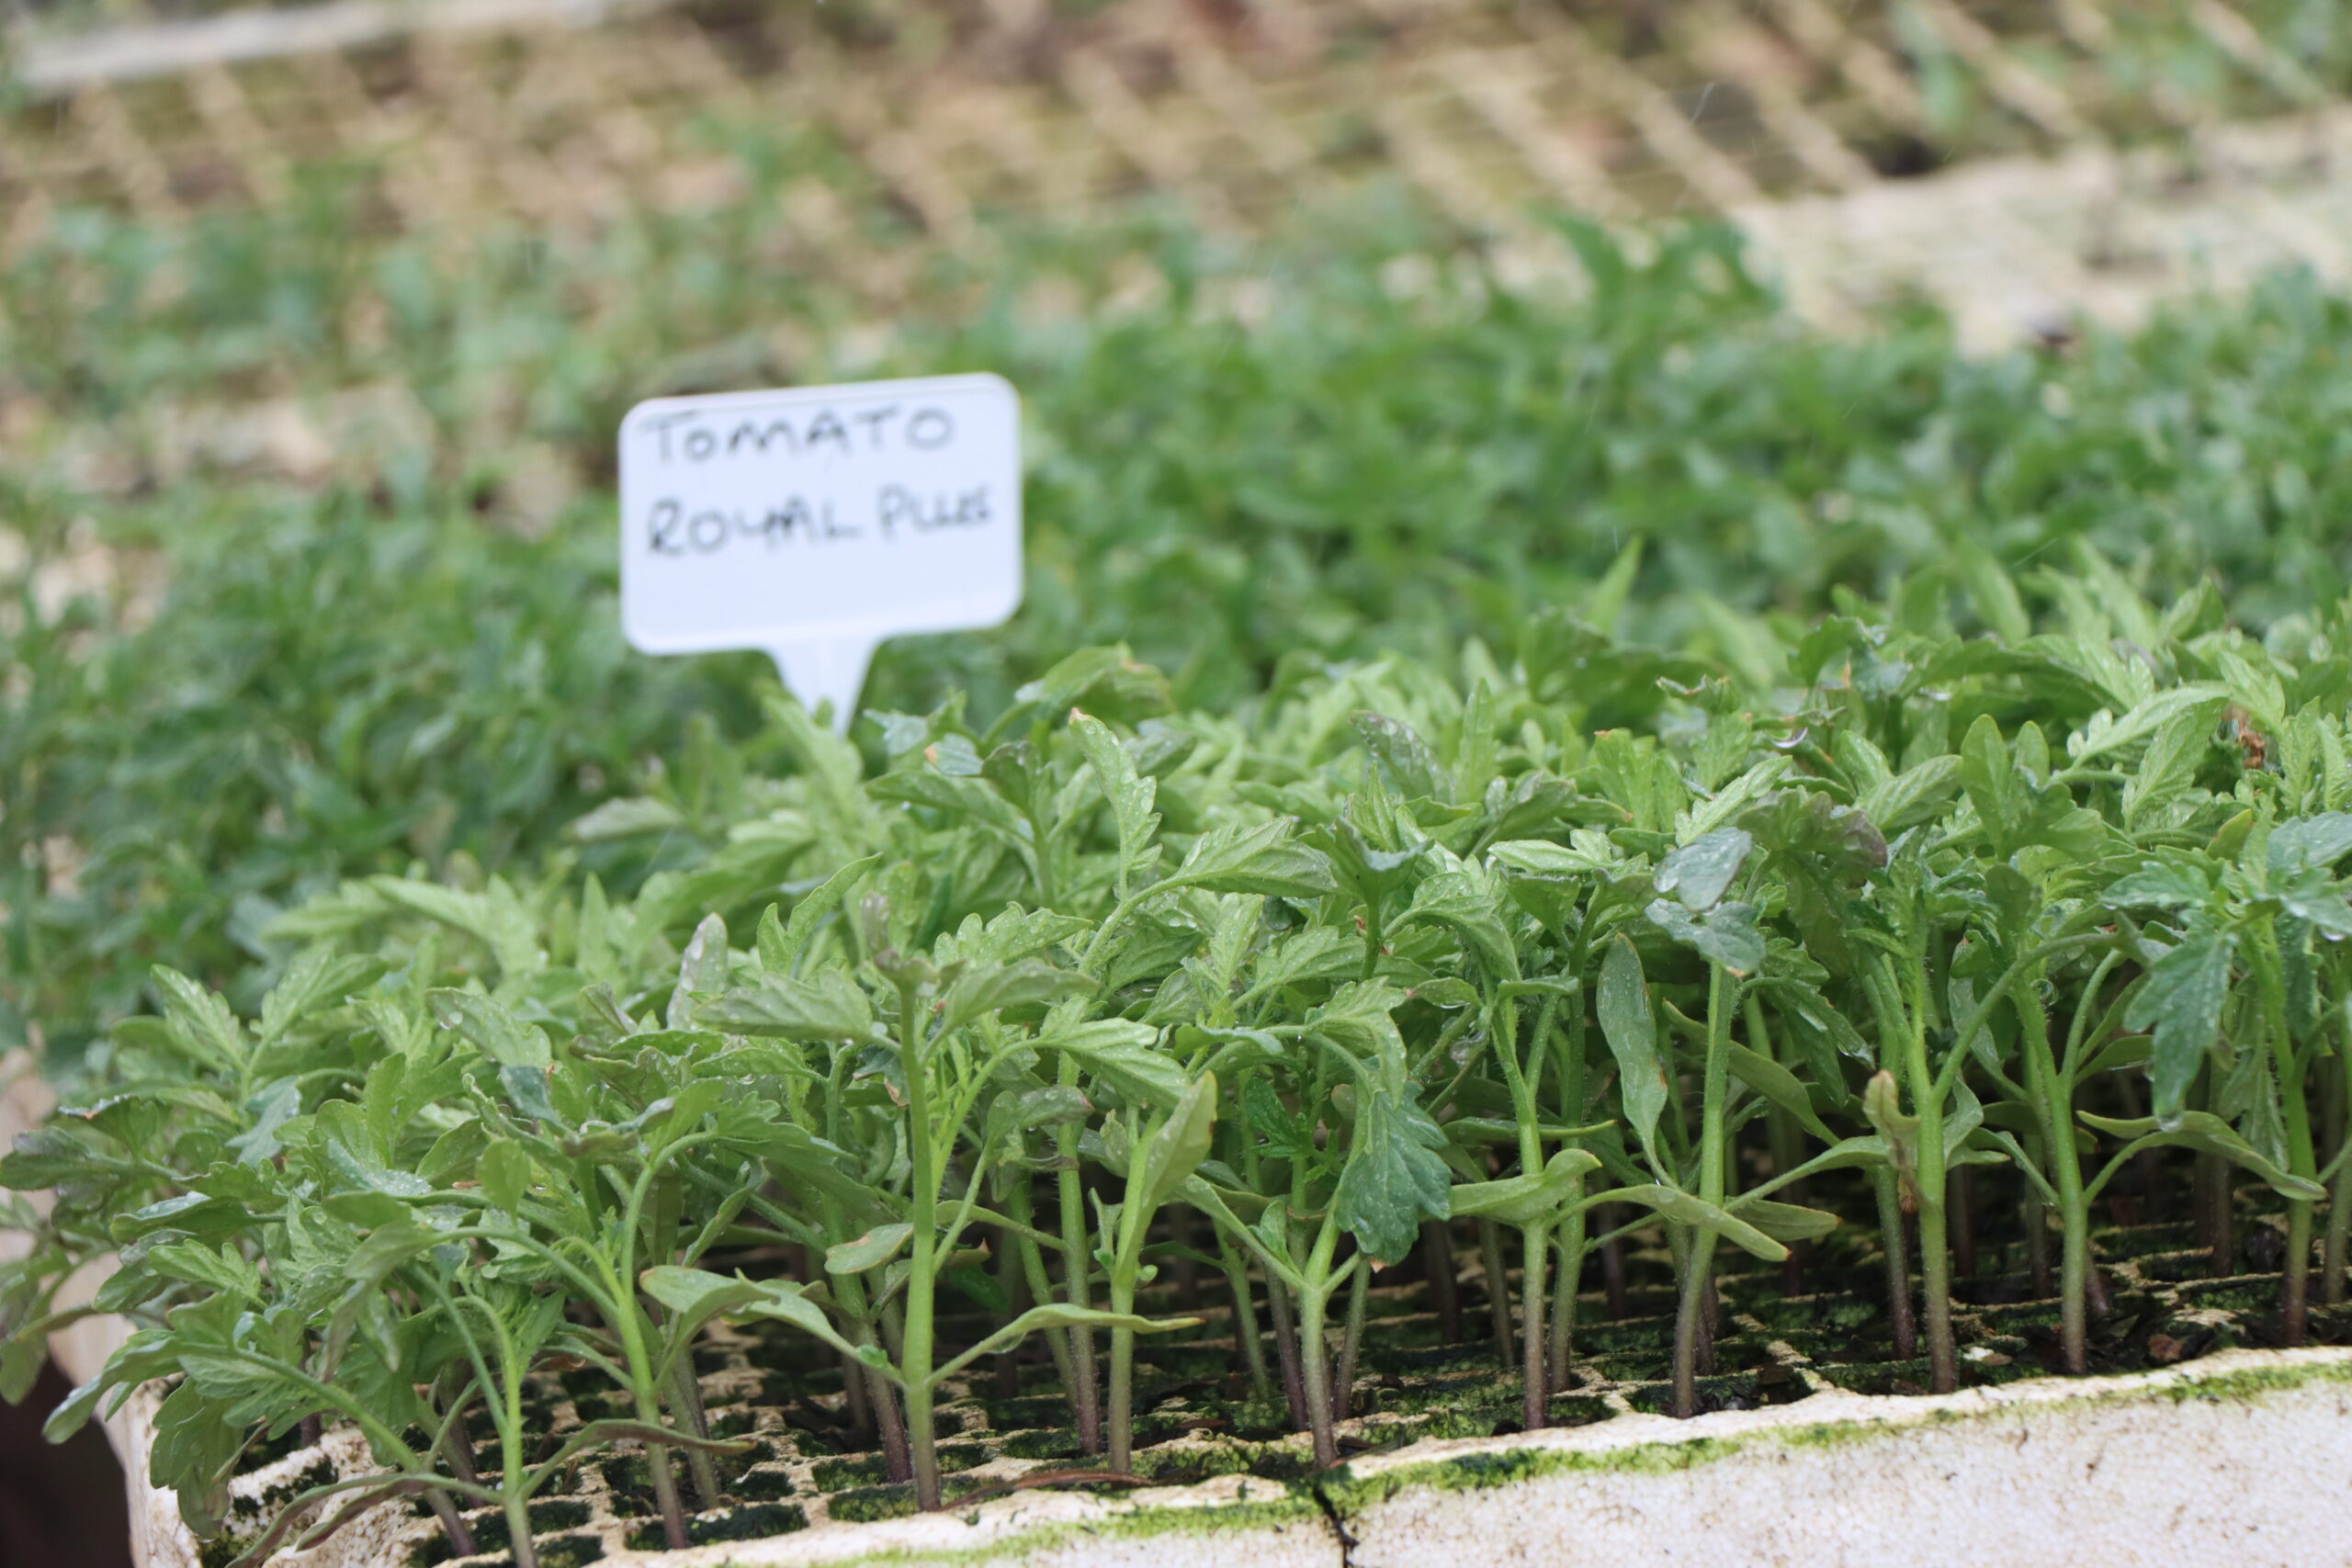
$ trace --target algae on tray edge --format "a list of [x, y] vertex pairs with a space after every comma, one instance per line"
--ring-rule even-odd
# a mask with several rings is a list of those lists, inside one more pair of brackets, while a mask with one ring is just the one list
[[[1947, 1395], [1815, 1395], [1829, 1402], [1816, 1416], [1791, 1406], [1717, 1416], [1777, 1417], [1734, 1432], [1700, 1431], [1604, 1446], [1590, 1437], [1608, 1428], [1579, 1428], [1568, 1441], [1531, 1444], [1523, 1436], [1471, 1440], [1474, 1450], [1418, 1461], [1401, 1453], [1365, 1474], [1347, 1465], [1316, 1483], [1338, 1517], [1343, 1519], [1413, 1488], [1478, 1491], [1546, 1476], [1580, 1472], [1664, 1473], [1693, 1470], [1747, 1452], [1771, 1448], [1828, 1447], [1900, 1440], [1917, 1427], [2031, 1416], [2053, 1410], [2119, 1402], [2252, 1401], [2321, 1382], [2352, 1383], [2352, 1348], [2330, 1348], [2298, 1351], [2224, 1351], [2183, 1367], [2083, 1382], [2054, 1377]], [[2254, 1365], [2227, 1364], [2241, 1355], [2262, 1358]], [[1702, 1426], [1718, 1416], [1704, 1416], [1687, 1426]]]

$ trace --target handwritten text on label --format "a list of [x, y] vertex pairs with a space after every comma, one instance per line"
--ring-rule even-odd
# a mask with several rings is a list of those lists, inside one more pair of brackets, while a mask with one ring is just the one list
[[750, 647], [774, 650], [804, 701], [843, 694], [804, 690], [818, 665], [788, 649], [827, 649], [824, 682], [854, 687], [875, 644], [888, 636], [993, 626], [1018, 605], [1022, 583], [1018, 402], [1011, 386], [991, 375], [650, 401], [626, 417], [620, 431], [622, 614], [628, 638], [646, 652], [689, 652]]

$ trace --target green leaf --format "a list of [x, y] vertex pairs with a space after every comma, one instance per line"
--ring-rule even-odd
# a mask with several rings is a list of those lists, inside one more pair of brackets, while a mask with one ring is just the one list
[[1746, 1222], [1769, 1237], [1781, 1243], [1815, 1240], [1826, 1235], [1842, 1223], [1838, 1215], [1816, 1209], [1759, 1199], [1734, 1202], [1729, 1208], [1736, 1217]]
[[847, 974], [830, 968], [810, 980], [770, 969], [752, 986], [740, 987], [703, 1004], [695, 1013], [699, 1024], [732, 1033], [809, 1042], [862, 1041], [871, 1036], [875, 1015], [870, 999]]
[[322, 943], [299, 953], [264, 999], [258, 1032], [265, 1043], [277, 1042], [298, 1024], [322, 1009], [340, 1003], [346, 995], [382, 973], [385, 964], [377, 958], [336, 954]]
[[1980, 619], [2007, 644], [2023, 643], [2031, 634], [2031, 624], [2013, 581], [1996, 558], [1981, 544], [1964, 537], [1950, 542], [1948, 558], [1967, 592]]
[[428, 990], [426, 998], [441, 1028], [453, 1030], [503, 1067], [547, 1068], [552, 1059], [548, 1040], [538, 1029], [523, 1025], [501, 1002], [483, 993], [448, 988]]
[[1404, 800], [1426, 799], [1451, 805], [1456, 800], [1455, 782], [1428, 744], [1411, 726], [1368, 710], [1358, 710], [1349, 716], [1366, 750], [1385, 772], [1398, 797]]
[[284, 1078], [267, 1086], [250, 1098], [245, 1108], [252, 1121], [245, 1131], [227, 1140], [229, 1146], [237, 1151], [240, 1163], [256, 1168], [267, 1163], [283, 1150], [276, 1133], [300, 1113], [302, 1095], [299, 1078]]
[[215, 1068], [233, 1071], [243, 1062], [248, 1049], [243, 1028], [223, 998], [168, 966], [157, 965], [151, 974], [163, 997], [168, 1038], [188, 1059]]
[[1182, 1097], [1188, 1084], [1182, 1066], [1156, 1046], [1159, 1032], [1149, 1026], [1121, 1020], [1102, 1020], [1049, 1032], [1034, 1042], [1038, 1050], [1063, 1052], [1078, 1057], [1084, 1066], [1112, 1086], [1125, 1101], [1149, 1106], [1173, 1106]]
[[1597, 1017], [1619, 1071], [1620, 1091], [1628, 1122], [1654, 1164], [1664, 1165], [1656, 1139], [1658, 1120], [1670, 1097], [1657, 1041], [1656, 1022], [1638, 953], [1630, 940], [1622, 934], [1611, 941], [1601, 968], [1596, 1000]]
[[1866, 818], [1883, 833], [1891, 836], [1931, 818], [1961, 786], [1962, 763], [1958, 757], [1946, 753], [1925, 759], [1905, 771], [1868, 789], [1857, 802]]
[[914, 1229], [910, 1224], [900, 1223], [877, 1226], [852, 1241], [837, 1244], [826, 1249], [825, 1270], [834, 1274], [859, 1274], [888, 1263], [910, 1244]]
[[715, 996], [727, 988], [731, 969], [727, 926], [720, 916], [712, 912], [698, 924], [682, 953], [677, 980], [667, 1012], [668, 1026], [674, 1031], [694, 1028], [695, 1003], [701, 998]]
[[1612, 1201], [1630, 1201], [1653, 1209], [1663, 1219], [1710, 1231], [1763, 1260], [1777, 1262], [1788, 1256], [1786, 1247], [1753, 1224], [1691, 1194], [1664, 1185], [1650, 1184], [1612, 1190], [1607, 1196]]
[[366, 1190], [331, 1194], [320, 1201], [321, 1208], [336, 1219], [364, 1230], [405, 1224], [412, 1218], [409, 1205], [398, 1198], [382, 1191]]
[[2352, 813], [2328, 812], [2280, 822], [2272, 829], [2267, 844], [2268, 865], [2275, 874], [2285, 875], [2330, 868], [2352, 850]]
[[1767, 948], [1763, 935], [1755, 923], [1755, 906], [1739, 902], [1720, 904], [1702, 917], [1693, 917], [1682, 905], [1657, 898], [1645, 907], [1645, 918], [1676, 941], [1697, 951], [1705, 958], [1743, 977], [1760, 970]]
[[1983, 714], [1973, 722], [1962, 741], [1960, 764], [1961, 783], [1988, 834], [1996, 854], [2005, 854], [2023, 829], [2030, 808], [2026, 785], [1991, 715]]
[[1449, 1217], [1450, 1172], [1439, 1151], [1447, 1146], [1443, 1134], [1422, 1109], [1376, 1081], [1360, 1087], [1353, 1134], [1333, 1200], [1333, 1213], [1340, 1227], [1352, 1235], [1367, 1253], [1385, 1263], [1401, 1259], [1417, 1241], [1421, 1220]]
[[1450, 1190], [1451, 1218], [1491, 1218], [1508, 1225], [1521, 1226], [1543, 1220], [1577, 1195], [1581, 1178], [1602, 1164], [1597, 1156], [1582, 1149], [1567, 1148], [1554, 1154], [1541, 1172], [1492, 1180], [1455, 1185]]
[[684, 829], [687, 823], [676, 807], [663, 801], [647, 796], [609, 799], [574, 820], [565, 829], [565, 836], [578, 842], [595, 842], [656, 833], [668, 833]]
[[477, 1166], [477, 1177], [483, 1193], [497, 1207], [511, 1213], [517, 1213], [536, 1177], [536, 1166], [527, 1152], [512, 1141], [502, 1139], [491, 1143], [484, 1150]]
[[2289, 1173], [2242, 1138], [2225, 1121], [2206, 1111], [2182, 1111], [2169, 1122], [2155, 1117], [2125, 1120], [2077, 1112], [2084, 1123], [2142, 1146], [2181, 1146], [2217, 1156], [2252, 1172], [2284, 1198], [2314, 1201], [2326, 1198], [2326, 1190], [2318, 1183]]
[[939, 1002], [942, 1031], [956, 1030], [983, 1016], [1007, 1009], [1043, 1007], [1070, 996], [1082, 995], [1093, 989], [1095, 982], [1084, 975], [1032, 959], [1008, 965], [980, 964], [968, 968], [951, 984]]
[[1170, 1332], [1197, 1325], [1199, 1318], [1154, 1319], [1060, 1303], [1047, 1303], [1031, 1308], [932, 1372], [927, 1382], [934, 1386], [983, 1357], [999, 1354], [1038, 1330], [1080, 1326], [1125, 1331], [1145, 1335]]
[[[2138, 832], [2188, 792], [2211, 743], [2214, 727], [2224, 701], [2218, 694], [2189, 704], [2174, 703], [2173, 716], [2158, 727], [2139, 765], [2124, 785], [2121, 804], [2126, 829]], [[2184, 689], [2161, 694], [2140, 705], [2146, 708], [2188, 694]], [[2078, 761], [2118, 743], [2111, 729], [2102, 747], [2086, 750]], [[2141, 709], [2135, 709], [2132, 718], [2138, 719]]]
[[1792, 1117], [1810, 1133], [1826, 1143], [1835, 1143], [1836, 1136], [1818, 1116], [1802, 1082], [1792, 1071], [1752, 1049], [1735, 1043], [1730, 1048], [1728, 1065], [1731, 1073], [1769, 1102]]
[[1162, 1207], [1211, 1151], [1216, 1107], [1217, 1083], [1213, 1074], [1204, 1074], [1187, 1087], [1169, 1116], [1145, 1145], [1141, 1198], [1147, 1212]]
[[147, 1265], [160, 1274], [257, 1303], [262, 1299], [263, 1284], [261, 1273], [229, 1243], [216, 1250], [195, 1242], [180, 1242], [152, 1249], [147, 1255]]
[[805, 1287], [780, 1280], [753, 1281], [754, 1290], [747, 1301], [725, 1310], [725, 1316], [766, 1316], [792, 1325], [837, 1350], [882, 1373], [890, 1382], [903, 1385], [899, 1371], [869, 1346], [862, 1349], [843, 1337], [833, 1326], [823, 1309], [802, 1293]]
[[2181, 1112], [2186, 1094], [2217, 1038], [2232, 966], [2233, 942], [2225, 931], [2213, 929], [2196, 930], [2150, 964], [2126, 1013], [2127, 1027], [2153, 1031], [2149, 1074], [2153, 1087], [2153, 1109], [2157, 1118], [2168, 1122]]
[[1153, 808], [1158, 787], [1156, 781], [1138, 773], [1134, 759], [1102, 721], [1083, 714], [1073, 714], [1069, 728], [1079, 740], [1109, 806], [1118, 837], [1116, 888], [1122, 897], [1148, 884], [1161, 854], [1156, 838], [1161, 818]]
[[2191, 862], [2161, 863], [2151, 861], [2143, 863], [2141, 869], [2117, 878], [2101, 892], [2100, 900], [2113, 908], [2171, 908], [2199, 906], [2208, 901], [2214, 885], [2204, 874], [2205, 868]]
[[562, 1125], [564, 1121], [550, 1098], [548, 1068], [525, 1066], [509, 1066], [499, 1068], [499, 1078], [510, 1102], [524, 1117], [550, 1125]]
[[1453, 929], [1489, 975], [1501, 978], [1517, 978], [1521, 969], [1506, 918], [1499, 884], [1482, 869], [1465, 868], [1427, 877], [1416, 889], [1407, 919], [1433, 921]]
[[1655, 884], [1660, 893], [1672, 893], [1682, 908], [1696, 915], [1715, 908], [1753, 848], [1752, 835], [1738, 828], [1713, 831], [1669, 853], [1656, 870]]
[[788, 975], [796, 970], [811, 944], [822, 921], [842, 904], [851, 889], [883, 858], [877, 853], [849, 862], [827, 877], [825, 881], [793, 904], [788, 922], [777, 923], [773, 906], [762, 920], [757, 940], [762, 967], [771, 975]]
[[1219, 893], [1250, 893], [1270, 897], [1305, 898], [1332, 891], [1337, 886], [1329, 863], [1320, 852], [1292, 839], [1292, 824], [1287, 818], [1275, 818], [1253, 827], [1226, 826], [1198, 837], [1177, 871], [1160, 884], [1162, 887], [1191, 886]]
[[639, 1276], [640, 1288], [674, 1315], [665, 1330], [672, 1338], [684, 1340], [713, 1317], [735, 1313], [765, 1295], [763, 1285], [700, 1269], [662, 1264], [644, 1270]]
[[1615, 861], [1581, 849], [1542, 840], [1510, 840], [1492, 844], [1487, 852], [1491, 858], [1511, 869], [1532, 875], [1552, 876], [1606, 876], [1615, 871]]

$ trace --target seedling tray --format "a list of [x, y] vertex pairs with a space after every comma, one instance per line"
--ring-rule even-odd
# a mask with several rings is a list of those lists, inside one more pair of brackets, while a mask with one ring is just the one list
[[[634, 1453], [592, 1456], [532, 1506], [540, 1562], [752, 1568], [844, 1562], [1435, 1564], [1476, 1560], [1800, 1562], [1908, 1560], [1924, 1539], [1997, 1540], [2002, 1562], [2072, 1562], [2080, 1542], [2103, 1540], [2108, 1562], [2172, 1562], [2240, 1548], [2258, 1520], [2263, 1562], [2324, 1561], [2340, 1538], [2352, 1450], [2352, 1348], [2263, 1349], [2276, 1276], [2214, 1277], [2181, 1225], [2142, 1225], [2100, 1233], [2111, 1303], [2097, 1341], [2105, 1376], [2053, 1378], [2055, 1302], [2017, 1300], [2024, 1277], [1995, 1273], [1968, 1283], [1959, 1317], [1966, 1388], [1952, 1396], [1925, 1396], [1926, 1362], [1888, 1360], [1879, 1303], [1860, 1289], [1872, 1259], [1849, 1245], [1816, 1260], [1824, 1291], [1787, 1297], [1776, 1269], [1727, 1273], [1714, 1366], [1695, 1420], [1667, 1419], [1670, 1303], [1655, 1284], [1630, 1292], [1631, 1316], [1608, 1320], [1604, 1297], [1589, 1296], [1569, 1390], [1553, 1397], [1549, 1431], [1520, 1430], [1521, 1390], [1487, 1337], [1443, 1344], [1423, 1283], [1376, 1288], [1340, 1467], [1317, 1473], [1281, 1408], [1242, 1399], [1230, 1327], [1213, 1305], [1193, 1335], [1153, 1345], [1139, 1371], [1138, 1486], [1090, 1483], [1048, 1363], [1024, 1362], [1011, 1392], [992, 1374], [956, 1382], [936, 1414], [948, 1506], [928, 1517], [840, 1425], [841, 1374], [789, 1331], [717, 1331], [696, 1363], [715, 1431], [749, 1444], [723, 1467], [728, 1503], [692, 1517], [692, 1549], [669, 1553]], [[178, 1527], [169, 1495], [147, 1492], [149, 1568], [210, 1568], [237, 1555], [280, 1496], [368, 1464], [356, 1433], [332, 1430], [317, 1447], [277, 1452], [236, 1483], [241, 1526], [200, 1551]], [[482, 1551], [458, 1559], [423, 1506], [386, 1505], [309, 1553], [279, 1559], [301, 1568], [504, 1568], [504, 1522], [495, 1508], [468, 1515]], [[537, 1414], [558, 1434], [606, 1411], [588, 1376], [538, 1380]], [[2352, 1315], [2323, 1308], [2312, 1323], [2315, 1338], [2352, 1342]]]

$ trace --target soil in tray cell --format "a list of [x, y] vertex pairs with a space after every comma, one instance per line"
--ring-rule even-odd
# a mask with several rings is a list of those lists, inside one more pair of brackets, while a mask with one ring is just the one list
[[[1791, 1404], [1810, 1396], [1812, 1390], [1794, 1371], [1775, 1365], [1750, 1371], [1696, 1379], [1698, 1413], [1752, 1409], [1765, 1405]], [[1635, 1410], [1652, 1414], [1669, 1414], [1672, 1406], [1671, 1383], [1661, 1382], [1644, 1385], [1629, 1392], [1626, 1398]]]
[[[687, 1522], [689, 1543], [697, 1546], [731, 1541], [743, 1541], [796, 1532], [808, 1527], [806, 1514], [798, 1506], [786, 1503], [763, 1503], [715, 1511], [690, 1518]], [[637, 1522], [626, 1537], [632, 1551], [662, 1551], [667, 1548], [667, 1539], [660, 1521]]]

